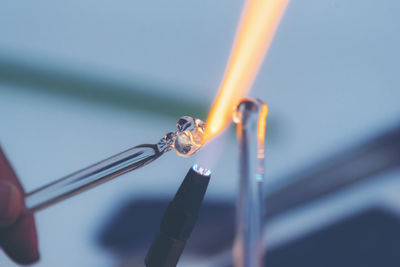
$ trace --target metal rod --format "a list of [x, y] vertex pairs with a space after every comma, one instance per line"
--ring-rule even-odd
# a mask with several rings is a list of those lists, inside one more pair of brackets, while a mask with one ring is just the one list
[[261, 101], [257, 99], [245, 99], [240, 102], [234, 115], [234, 120], [237, 124], [237, 134], [239, 146], [239, 193], [237, 205], [236, 224], [236, 233], [234, 247], [234, 267], [259, 267], [263, 266], [263, 260], [262, 223], [264, 206], [263, 205], [264, 156], [265, 123], [268, 110], [266, 105]]

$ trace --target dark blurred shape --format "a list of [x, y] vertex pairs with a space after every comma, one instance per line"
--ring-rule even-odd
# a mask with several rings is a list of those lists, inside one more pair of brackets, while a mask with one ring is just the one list
[[[143, 111], [158, 116], [169, 117], [176, 119], [184, 115], [188, 115], [202, 119], [206, 119], [208, 112], [209, 106], [198, 99], [193, 99], [180, 97], [175, 94], [168, 94], [168, 92], [174, 92], [171, 85], [162, 84], [153, 80], [148, 80], [137, 77], [134, 82], [121, 79], [117, 79], [101, 73], [92, 72], [88, 71], [84, 73], [65, 67], [62, 63], [48, 62], [37, 62], [29, 58], [11, 57], [0, 52], [0, 84], [16, 85], [9, 88], [12, 90], [27, 90], [34, 93], [51, 95], [74, 101], [83, 101], [92, 104], [97, 104], [112, 108], [136, 112], [137, 111]], [[269, 142], [273, 142], [278, 135], [276, 134], [278, 122], [272, 115], [268, 122], [268, 130]]]
[[298, 240], [284, 245], [276, 249], [267, 252], [265, 266], [272, 267], [322, 267], [353, 267], [357, 266], [370, 267], [396, 267], [400, 266], [400, 221], [398, 216], [382, 209], [374, 208], [359, 214], [353, 216]]
[[368, 141], [362, 143], [339, 154], [333, 156], [321, 162], [318, 162], [303, 170], [298, 170], [293, 175], [281, 180], [287, 183], [268, 193], [266, 199], [267, 210], [266, 211], [266, 217], [269, 218], [335, 192], [361, 181], [377, 176], [377, 174], [385, 172], [400, 166], [400, 126], [397, 126]]
[[99, 241], [100, 241], [101, 245], [116, 254], [121, 254], [130, 253], [133, 251], [141, 251], [144, 253], [150, 244], [152, 238], [156, 232], [164, 211], [167, 206], [168, 202], [167, 200], [159, 199], [153, 200], [141, 200], [129, 202], [125, 205], [113, 215], [102, 231]]
[[[111, 219], [105, 226], [100, 234], [99, 241], [102, 246], [114, 254], [122, 260], [125, 257], [134, 257], [143, 264], [143, 260], [152, 240], [158, 231], [160, 222], [170, 199], [151, 199], [133, 200], [122, 207], [117, 213], [112, 215]], [[228, 202], [219, 202], [207, 201], [201, 207], [197, 223], [187, 244], [185, 249], [185, 253], [193, 254], [205, 257], [212, 257], [230, 248], [233, 242], [234, 230], [234, 207], [232, 203]]]
[[[339, 223], [331, 224], [320, 231], [316, 229], [301, 240], [287, 241], [272, 251], [268, 250], [267, 245], [266, 266], [297, 266], [400, 266], [400, 255], [397, 248], [400, 247], [400, 222], [398, 217], [383, 210], [374, 209], [362, 214], [357, 214]], [[400, 124], [384, 132], [376, 137], [366, 141], [301, 170], [297, 170], [294, 174], [283, 179], [271, 189], [267, 187], [266, 206], [266, 222], [278, 216], [305, 206], [310, 203], [318, 201], [329, 195], [333, 195], [341, 190], [351, 187], [355, 190], [364, 180], [382, 178], [382, 174], [387, 173], [400, 167]], [[232, 266], [232, 259], [226, 257], [219, 266]], [[361, 263], [360, 257], [367, 259]], [[314, 220], [319, 221], [318, 216]], [[381, 257], [389, 257], [382, 260]]]
[[182, 98], [167, 93], [170, 86], [163, 84], [158, 84], [154, 81], [144, 81], [138, 77], [137, 82], [125, 81], [106, 76], [101, 74], [83, 73], [69, 69], [59, 64], [41, 62], [37, 62], [24, 58], [10, 57], [0, 54], [0, 83], [15, 85], [12, 89], [22, 89], [34, 91], [41, 93], [51, 94], [75, 100], [81, 100], [110, 106], [115, 108], [148, 112], [154, 114], [176, 118], [186, 114], [200, 118], [205, 118], [208, 111], [208, 105], [204, 105], [197, 100], [188, 100], [182, 101]]
[[207, 257], [212, 257], [232, 247], [234, 236], [235, 227], [234, 222], [235, 213], [234, 206], [231, 202], [206, 202], [201, 209], [199, 217], [198, 224], [193, 232], [190, 240], [188, 241], [186, 249], [192, 251], [200, 256]]

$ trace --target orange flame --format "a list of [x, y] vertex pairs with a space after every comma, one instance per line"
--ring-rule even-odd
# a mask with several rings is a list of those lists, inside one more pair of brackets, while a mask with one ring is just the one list
[[246, 96], [253, 82], [265, 55], [270, 45], [277, 27], [289, 0], [248, 0], [245, 5], [238, 28], [235, 40], [223, 80], [218, 93], [207, 119], [207, 126], [204, 141], [208, 140], [215, 136], [225, 128], [231, 120], [232, 113], [240, 99]]
[[257, 128], [257, 133], [258, 141], [260, 145], [260, 147], [264, 148], [264, 144], [266, 125], [266, 119], [268, 112], [268, 106], [265, 104], [264, 103], [261, 107], [260, 114], [258, 119]]

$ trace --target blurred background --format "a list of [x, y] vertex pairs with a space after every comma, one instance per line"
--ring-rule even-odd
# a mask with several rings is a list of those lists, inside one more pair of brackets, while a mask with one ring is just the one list
[[[266, 152], [266, 203], [265, 236], [267, 247], [266, 266], [399, 266], [400, 228], [400, 77], [400, 26], [398, 14], [400, 2], [392, 0], [319, 1], [310, 0], [290, 2], [251, 94], [269, 104]], [[184, 114], [205, 119], [223, 76], [243, 3], [237, 0], [167, 1], [57, 1], [41, 0], [32, 2], [5, 1], [0, 8], [0, 142], [27, 192], [137, 144], [157, 142], [166, 132], [174, 130], [177, 119]], [[208, 157], [213, 174], [200, 220], [180, 262], [180, 266], [231, 266], [230, 256], [237, 180], [237, 145], [233, 125], [206, 150], [191, 158], [181, 158], [171, 152], [150, 165], [37, 213], [36, 218], [42, 259], [35, 266], [140, 266], [150, 242], [156, 231], [167, 200], [171, 199], [191, 164]], [[2, 252], [0, 266], [16, 266]]]

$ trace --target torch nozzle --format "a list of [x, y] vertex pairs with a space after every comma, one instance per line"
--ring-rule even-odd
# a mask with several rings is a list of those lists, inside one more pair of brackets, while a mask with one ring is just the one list
[[169, 204], [162, 219], [159, 231], [151, 245], [145, 260], [146, 267], [175, 267], [179, 259], [187, 241], [196, 223], [199, 210], [208, 186], [211, 174], [210, 170], [194, 165], [189, 171], [180, 186], [173, 199]]

